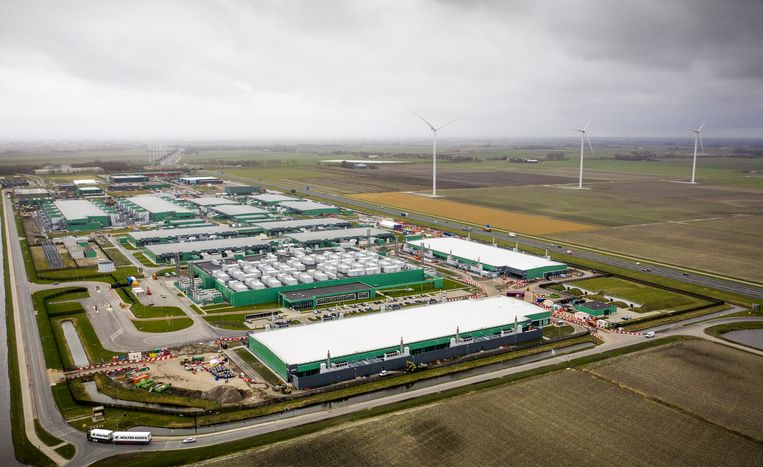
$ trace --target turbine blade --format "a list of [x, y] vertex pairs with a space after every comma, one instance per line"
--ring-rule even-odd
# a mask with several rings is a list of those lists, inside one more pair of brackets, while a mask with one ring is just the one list
[[432, 131], [436, 131], [435, 127], [429, 122], [416, 112], [412, 110], [412, 112], [428, 125]]
[[701, 136], [698, 131], [697, 136], [698, 136], [701, 149], [701, 155], [705, 155], [704, 150], [704, 148]]
[[706, 121], [702, 123], [697, 130], [697, 132], [701, 132], [703, 128], [706, 124], [707, 123]]
[[435, 129], [435, 131], [437, 131], [451, 124], [460, 119], [460, 117], [458, 117], [441, 126]]
[[590, 121], [586, 123], [582, 130], [582, 131], [586, 131], [589, 125], [590, 125]]
[[590, 149], [592, 157], [593, 155], [594, 157], [594, 153], [590, 139], [587, 133], [584, 133]]

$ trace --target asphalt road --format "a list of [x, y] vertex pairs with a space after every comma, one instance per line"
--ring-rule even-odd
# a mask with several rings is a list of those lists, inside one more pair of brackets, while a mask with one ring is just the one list
[[[408, 215], [406, 220], [414, 223], [418, 221], [460, 231], [466, 236], [466, 228], [474, 230], [478, 233], [492, 236], [499, 240], [518, 243], [522, 245], [545, 249], [564, 255], [567, 250], [572, 250], [572, 256], [635, 271], [642, 271], [646, 268], [650, 269], [649, 273], [653, 275], [749, 296], [759, 299], [763, 299], [763, 285], [756, 285], [738, 282], [724, 278], [684, 271], [680, 269], [646, 263], [638, 264], [634, 260], [616, 257], [577, 247], [567, 247], [559, 248], [557, 243], [519, 235], [512, 237], [508, 233], [494, 229], [491, 233], [481, 232], [474, 225], [406, 211]], [[329, 193], [319, 192], [312, 190], [297, 189], [302, 194], [332, 200], [357, 207], [362, 210], [372, 210], [385, 213], [391, 217], [400, 218], [401, 210], [396, 208], [391, 208], [376, 204], [344, 197]], [[293, 187], [284, 185], [282, 188], [288, 191]], [[279, 183], [269, 182], [278, 187]]]

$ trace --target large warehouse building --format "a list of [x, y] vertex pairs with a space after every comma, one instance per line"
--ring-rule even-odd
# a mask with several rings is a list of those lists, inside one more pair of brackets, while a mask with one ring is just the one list
[[329, 218], [307, 219], [303, 219], [287, 221], [281, 221], [259, 222], [252, 224], [255, 227], [261, 228], [267, 235], [276, 235], [288, 232], [297, 232], [303, 230], [319, 230], [327, 228], [334, 229], [339, 229], [349, 227], [353, 224], [349, 221], [342, 219], [327, 217]]
[[267, 205], [276, 205], [282, 202], [289, 201], [297, 201], [297, 198], [292, 197], [280, 194], [270, 193], [261, 194], [250, 196], [250, 198], [260, 204]]
[[170, 243], [182, 241], [215, 240], [214, 239], [253, 235], [257, 229], [235, 229], [226, 225], [215, 225], [212, 226], [164, 229], [130, 232], [126, 237], [127, 241], [133, 246], [140, 247], [150, 244], [163, 243]]
[[373, 252], [342, 248], [309, 253], [299, 247], [290, 252], [278, 250], [279, 255], [271, 254], [241, 258], [234, 261], [206, 261], [192, 264], [194, 271], [201, 281], [201, 289], [215, 289], [220, 292], [222, 298], [234, 306], [241, 306], [268, 303], [277, 303], [290, 308], [303, 309], [345, 301], [373, 298], [378, 289], [386, 288], [415, 287], [421, 289], [442, 288], [442, 277], [426, 275], [423, 268], [396, 259], [381, 257]]
[[452, 264], [457, 264], [467, 267], [476, 272], [486, 271], [500, 275], [509, 275], [528, 280], [548, 277], [565, 273], [567, 269], [566, 264], [553, 261], [548, 259], [493, 246], [452, 237], [442, 237], [440, 238], [428, 238], [406, 242], [404, 249], [408, 251], [419, 251], [424, 250], [426, 254], [445, 260]]
[[211, 210], [223, 216], [236, 222], [246, 222], [267, 219], [270, 214], [267, 210], [248, 205], [236, 204], [226, 204], [224, 205], [211, 206]]
[[498, 296], [479, 300], [458, 301], [321, 323], [305, 326], [249, 334], [248, 346], [255, 356], [282, 378], [298, 388], [315, 387], [379, 373], [380, 371], [404, 368], [408, 362], [426, 363], [535, 340], [542, 337], [540, 326], [549, 324], [550, 312], [521, 300]]
[[191, 218], [195, 217], [195, 213], [191, 210], [167, 200], [161, 197], [148, 195], [118, 199], [117, 203], [120, 209], [126, 212], [132, 217], [145, 222], [152, 222], [161, 221], [169, 219], [178, 219]]
[[51, 220], [54, 228], [62, 230], [74, 231], [95, 230], [101, 229], [107, 227], [111, 224], [111, 215], [89, 200], [57, 200], [52, 203], [53, 208], [46, 209], [47, 214]]
[[175, 258], [176, 253], [179, 254], [181, 261], [197, 260], [201, 259], [203, 254], [221, 254], [229, 251], [243, 255], [259, 254], [270, 249], [270, 242], [246, 237], [235, 237], [229, 238], [212, 240], [194, 241], [175, 243], [164, 243], [147, 245], [144, 249], [144, 255], [156, 264], [165, 263]]
[[311, 216], [339, 214], [340, 208], [334, 206], [307, 200], [301, 200], [297, 201], [287, 201], [279, 203], [279, 206], [286, 208], [290, 211], [300, 215]]
[[289, 238], [301, 245], [306, 246], [315, 246], [324, 247], [337, 246], [339, 243], [351, 240], [357, 240], [366, 239], [370, 237], [372, 241], [377, 240], [384, 242], [389, 239], [394, 237], [394, 234], [389, 231], [375, 228], [355, 228], [292, 233], [283, 236]]
[[234, 205], [239, 203], [234, 200], [226, 198], [218, 197], [200, 197], [198, 198], [189, 198], [185, 200], [189, 202], [200, 207], [206, 207], [232, 204]]

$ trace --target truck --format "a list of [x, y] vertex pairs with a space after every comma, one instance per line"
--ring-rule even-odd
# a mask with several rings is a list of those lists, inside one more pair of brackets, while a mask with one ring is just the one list
[[95, 442], [119, 444], [148, 444], [151, 442], [152, 436], [151, 432], [123, 432], [100, 429], [91, 429], [86, 434], [87, 440], [91, 442]]
[[406, 212], [401, 212], [400, 215], [402, 217], [407, 217], [410, 215]]

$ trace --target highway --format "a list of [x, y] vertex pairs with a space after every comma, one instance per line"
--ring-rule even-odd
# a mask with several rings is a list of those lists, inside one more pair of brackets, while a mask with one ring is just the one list
[[[31, 290], [23, 263], [16, 229], [7, 227], [16, 225], [12, 220], [12, 208], [7, 196], [3, 196], [6, 210], [6, 227], [10, 247], [7, 251], [12, 268], [14, 308], [17, 319], [18, 348], [21, 368], [22, 389], [25, 405], [25, 418], [31, 420], [36, 417], [44, 428], [54, 435], [71, 443], [77, 448], [77, 453], [70, 465], [87, 465], [102, 458], [122, 452], [167, 450], [188, 447], [180, 443], [181, 438], [190, 434], [193, 430], [175, 430], [175, 437], [158, 436], [151, 445], [141, 447], [101, 445], [87, 442], [83, 433], [69, 426], [58, 411], [50, 389], [50, 381], [44, 359], [31, 300]], [[364, 410], [472, 384], [532, 369], [564, 362], [571, 357], [560, 356], [494, 371], [487, 372], [426, 387], [417, 388], [397, 394], [383, 396], [348, 405], [334, 406], [294, 416], [288, 413], [267, 420], [259, 419], [216, 426], [214, 432], [197, 435], [198, 441], [193, 447], [215, 444], [267, 433]], [[606, 342], [598, 347], [582, 350], [574, 356], [593, 355], [610, 350], [629, 346], [643, 340], [643, 337], [602, 332]], [[697, 335], [707, 326], [717, 324], [713, 323], [699, 323], [664, 331], [664, 335], [686, 334]], [[27, 436], [58, 462], [63, 463], [61, 458], [35, 440], [34, 430], [27, 430]]]
[[[642, 271], [647, 268], [649, 274], [725, 291], [749, 296], [758, 299], [763, 299], [763, 286], [710, 275], [697, 273], [667, 266], [655, 264], [646, 260], [640, 260], [601, 253], [590, 249], [578, 246], [567, 246], [559, 247], [560, 243], [536, 237], [530, 237], [523, 235], [510, 236], [508, 232], [495, 229], [489, 233], [480, 231], [481, 226], [405, 210], [408, 214], [405, 220], [413, 223], [421, 222], [459, 231], [463, 237], [467, 234], [467, 228], [478, 234], [489, 235], [498, 240], [517, 243], [521, 245], [544, 249], [565, 255], [567, 250], [572, 251], [571, 259], [580, 258], [635, 271]], [[394, 218], [400, 218], [401, 210], [341, 196], [335, 194], [302, 189], [296, 189], [300, 194], [350, 205], [360, 210], [368, 210], [380, 212]], [[287, 191], [295, 188], [269, 180], [269, 184]], [[637, 260], [643, 264], [636, 264]]]

